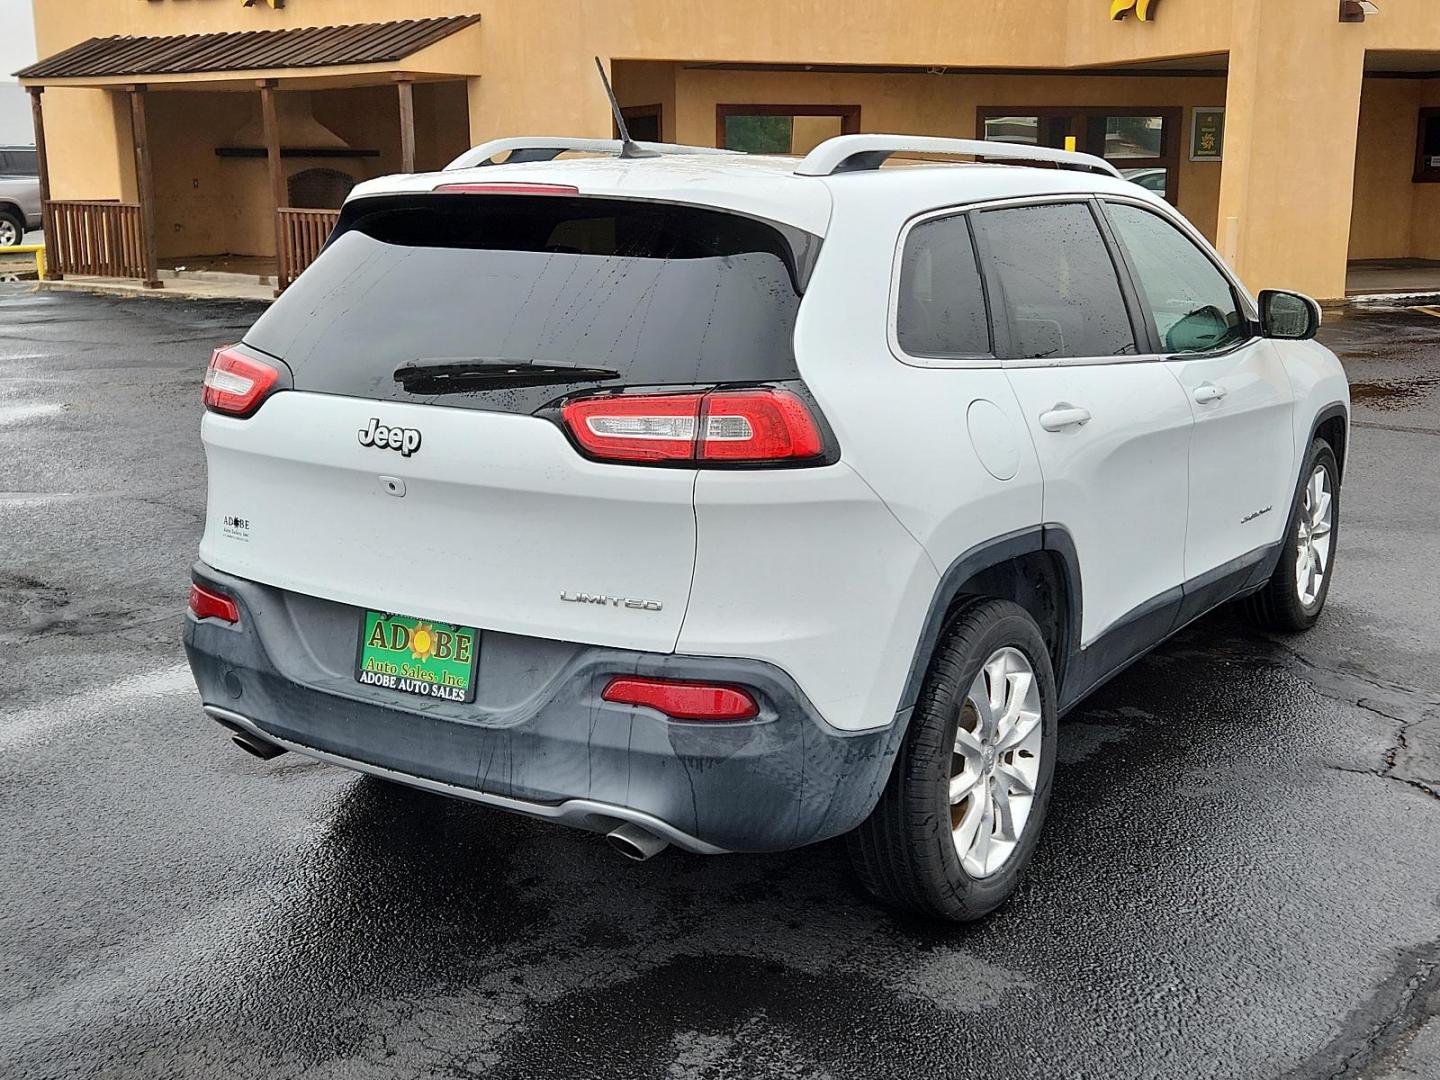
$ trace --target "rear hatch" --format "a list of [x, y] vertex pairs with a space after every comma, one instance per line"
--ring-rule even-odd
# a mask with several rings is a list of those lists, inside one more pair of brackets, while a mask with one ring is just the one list
[[557, 405], [575, 395], [797, 380], [791, 341], [803, 278], [819, 241], [805, 233], [730, 213], [671, 204], [581, 196], [563, 189], [500, 193], [488, 186], [472, 192], [367, 197], [348, 204], [328, 248], [254, 326], [235, 352], [279, 369], [278, 387], [250, 416], [208, 411], [203, 427], [209, 470], [209, 507], [200, 557], [218, 569], [275, 586], [364, 608], [513, 633], [655, 651], [673, 650], [688, 599], [695, 554], [694, 468], [683, 462], [656, 467], [589, 460], [557, 420]]

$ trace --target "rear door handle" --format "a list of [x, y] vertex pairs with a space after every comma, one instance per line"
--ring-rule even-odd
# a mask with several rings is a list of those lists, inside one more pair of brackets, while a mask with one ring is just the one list
[[1200, 404], [1209, 404], [1218, 402], [1227, 396], [1228, 391], [1223, 387], [1208, 383], [1204, 383], [1195, 388], [1193, 395], [1195, 401]]
[[1092, 420], [1091, 413], [1085, 409], [1062, 402], [1056, 404], [1052, 409], [1039, 415], [1039, 424], [1048, 432], [1059, 432], [1068, 428], [1083, 426]]

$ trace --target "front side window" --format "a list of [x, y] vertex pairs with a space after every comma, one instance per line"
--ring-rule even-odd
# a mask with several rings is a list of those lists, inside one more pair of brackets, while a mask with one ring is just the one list
[[902, 256], [896, 319], [897, 341], [903, 352], [916, 357], [958, 358], [991, 355], [992, 350], [985, 298], [969, 227], [964, 215], [925, 221], [909, 231]]
[[1001, 285], [1011, 333], [1010, 358], [1097, 358], [1135, 354], [1138, 350], [1115, 267], [1090, 209], [1083, 203], [1037, 205], [990, 211], [976, 215], [975, 223]]
[[1130, 204], [1108, 204], [1105, 211], [1135, 270], [1142, 301], [1152, 317], [1164, 351], [1171, 354], [1201, 353], [1227, 348], [1251, 337], [1251, 323], [1242, 311], [1229, 280], [1201, 250], [1172, 223], [1153, 212]]

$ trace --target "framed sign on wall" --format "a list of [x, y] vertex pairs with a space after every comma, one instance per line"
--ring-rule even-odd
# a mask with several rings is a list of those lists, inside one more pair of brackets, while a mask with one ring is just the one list
[[1225, 121], [1225, 111], [1224, 107], [1206, 108], [1197, 107], [1193, 110], [1190, 157], [1191, 161], [1221, 161], [1223, 156]]

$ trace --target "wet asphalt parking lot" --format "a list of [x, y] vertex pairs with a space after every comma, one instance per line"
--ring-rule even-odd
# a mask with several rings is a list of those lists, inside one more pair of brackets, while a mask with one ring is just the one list
[[1111, 1077], [1440, 1078], [1440, 316], [1401, 310], [1332, 319], [1324, 338], [1345, 357], [1357, 401], [1336, 577], [1323, 623], [1304, 638], [1265, 637], [1223, 613], [1205, 619], [1104, 689], [1063, 722], [1054, 802], [1035, 864], [1014, 901], [984, 924], [959, 928], [894, 916], [859, 896], [836, 844], [773, 856], [694, 857], [672, 850], [641, 866], [621, 861], [597, 838], [386, 785], [288, 755], [266, 764], [241, 753], [201, 712], [179, 645], [181, 610], [205, 509], [198, 387], [211, 347], [240, 337], [255, 307], [33, 292], [29, 285], [0, 285], [0, 1076], [666, 1078]]

